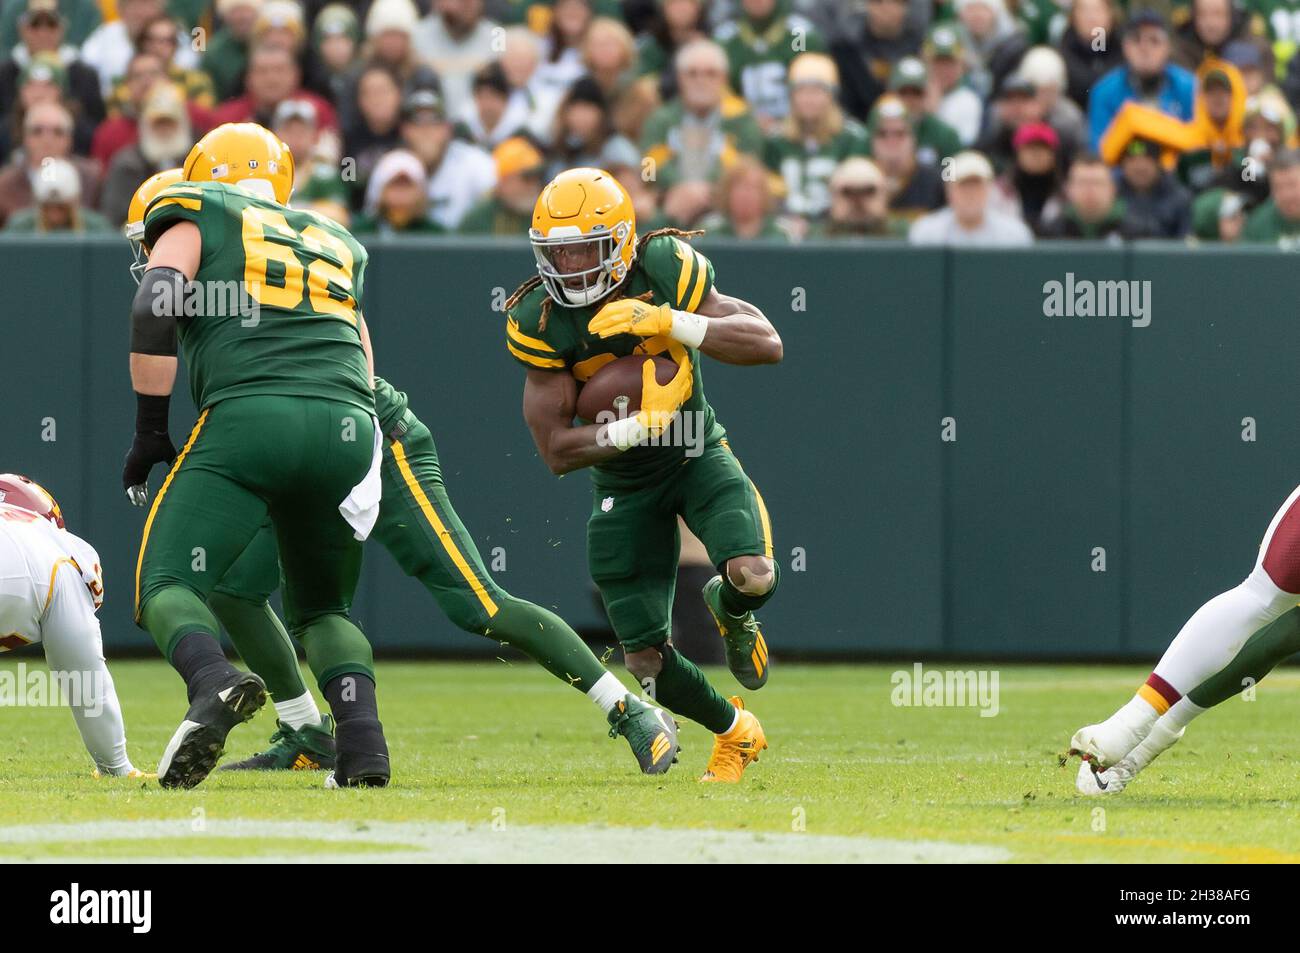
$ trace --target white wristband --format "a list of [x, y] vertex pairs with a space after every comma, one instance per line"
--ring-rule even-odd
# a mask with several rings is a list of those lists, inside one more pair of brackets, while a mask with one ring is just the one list
[[640, 444], [649, 434], [649, 429], [642, 421], [639, 414], [630, 417], [622, 418], [607, 424], [605, 428], [605, 441], [622, 452]]
[[691, 348], [698, 349], [705, 337], [708, 327], [708, 319], [704, 316], [689, 312], [673, 309], [673, 320], [670, 337]]

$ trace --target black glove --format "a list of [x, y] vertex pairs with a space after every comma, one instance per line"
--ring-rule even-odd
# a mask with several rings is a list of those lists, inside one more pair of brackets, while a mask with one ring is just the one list
[[166, 428], [169, 397], [137, 395], [138, 406], [136, 431], [130, 448], [125, 457], [122, 476], [123, 487], [132, 503], [142, 507], [148, 500], [147, 484], [149, 475], [154, 465], [160, 463], [173, 464], [177, 454]]
[[176, 450], [167, 432], [137, 432], [125, 458], [122, 476], [123, 486], [134, 504], [141, 506], [148, 500], [147, 483], [150, 472], [156, 463], [172, 464], [176, 456]]

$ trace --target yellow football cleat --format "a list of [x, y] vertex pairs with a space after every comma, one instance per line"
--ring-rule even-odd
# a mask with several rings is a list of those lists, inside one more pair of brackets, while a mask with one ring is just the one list
[[768, 747], [763, 729], [757, 718], [745, 709], [741, 698], [734, 696], [728, 700], [739, 710], [737, 722], [729, 732], [717, 735], [707, 768], [700, 782], [739, 783], [746, 765], [758, 760], [760, 752]]
[[127, 775], [104, 775], [97, 769], [93, 770], [92, 777], [96, 780], [100, 780], [106, 778], [125, 778], [139, 780], [155, 780], [159, 776], [155, 773], [147, 773], [133, 768]]

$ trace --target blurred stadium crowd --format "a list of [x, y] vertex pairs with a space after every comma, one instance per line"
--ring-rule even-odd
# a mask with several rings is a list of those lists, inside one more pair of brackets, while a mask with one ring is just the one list
[[295, 205], [313, 207], [364, 234], [524, 234], [543, 181], [567, 166], [598, 165], [616, 175], [632, 195], [642, 227], [670, 224], [743, 239], [908, 237], [913, 243], [1019, 244], [1048, 238], [1279, 242], [1300, 235], [1300, 166], [1295, 113], [1300, 104], [1300, 0], [1132, 0], [797, 0], [359, 0], [0, 0], [0, 223], [7, 231], [108, 230], [122, 225], [132, 191], [153, 172], [179, 165], [199, 135], [222, 122], [255, 120], [275, 130], [298, 158]]

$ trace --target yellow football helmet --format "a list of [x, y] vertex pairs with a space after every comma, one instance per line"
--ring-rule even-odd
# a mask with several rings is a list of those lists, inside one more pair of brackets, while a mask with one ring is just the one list
[[175, 168], [156, 173], [144, 181], [132, 196], [123, 230], [125, 237], [131, 241], [134, 261], [130, 268], [132, 276], [138, 285], [147, 264], [147, 249], [144, 244], [144, 218], [149, 205], [158, 194], [166, 188], [184, 180], [183, 169]]
[[291, 196], [294, 182], [294, 159], [288, 147], [269, 130], [255, 123], [226, 123], [209, 132], [193, 146], [183, 165], [184, 176], [187, 181], [215, 181], [238, 184], [254, 193], [282, 204], [287, 204]]
[[542, 190], [535, 207], [530, 235], [539, 273], [550, 297], [560, 306], [588, 306], [604, 298], [626, 278], [636, 256], [636, 221], [632, 200], [621, 184], [610, 173], [594, 168], [576, 168], [560, 173]]

